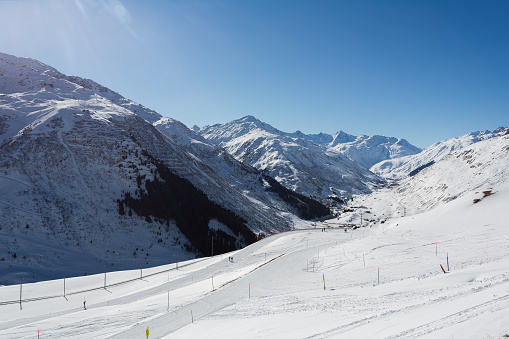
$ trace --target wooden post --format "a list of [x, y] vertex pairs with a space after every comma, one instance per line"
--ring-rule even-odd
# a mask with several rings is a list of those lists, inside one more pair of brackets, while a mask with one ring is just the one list
[[448, 271], [450, 271], [449, 262], [448, 255], [448, 251], [447, 254], [447, 263]]

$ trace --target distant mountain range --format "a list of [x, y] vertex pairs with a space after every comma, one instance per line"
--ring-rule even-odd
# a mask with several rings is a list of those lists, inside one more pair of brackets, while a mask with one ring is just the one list
[[324, 134], [306, 135], [299, 131], [292, 133], [283, 132], [251, 116], [223, 124], [204, 127], [197, 132], [218, 147], [223, 148], [239, 161], [264, 171], [282, 183], [286, 187], [309, 196], [320, 198], [331, 196], [343, 198], [354, 194], [367, 193], [386, 182], [367, 170], [370, 166], [383, 160], [420, 153], [420, 149], [409, 144], [407, 140], [380, 136], [354, 136], [341, 132], [332, 135]]

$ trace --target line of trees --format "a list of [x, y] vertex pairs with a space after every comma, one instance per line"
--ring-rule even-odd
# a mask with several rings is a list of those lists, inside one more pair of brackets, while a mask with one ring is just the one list
[[329, 208], [317, 201], [291, 190], [285, 187], [272, 177], [263, 173], [259, 180], [264, 180], [269, 183], [270, 187], [266, 190], [275, 193], [290, 206], [294, 209], [296, 215], [305, 220], [310, 220], [330, 215], [331, 213]]
[[[178, 228], [189, 240], [195, 252], [202, 255], [210, 255], [212, 248], [212, 237], [214, 237], [214, 252], [220, 253], [235, 250], [239, 243], [246, 245], [256, 241], [256, 236], [246, 225], [246, 221], [232, 212], [213, 202], [202, 192], [196, 188], [187, 180], [176, 175], [162, 162], [149, 156], [150, 161], [156, 166], [158, 174], [154, 180], [150, 180], [138, 175], [136, 179], [138, 187], [139, 197], [132, 196], [130, 192], [125, 192], [123, 199], [118, 201], [120, 214], [126, 214], [126, 208], [140, 216], [145, 217], [146, 221], [151, 222], [153, 218], [163, 219], [169, 221], [174, 220]], [[209, 221], [215, 219], [228, 227], [237, 237], [232, 236], [221, 230], [209, 229]]]

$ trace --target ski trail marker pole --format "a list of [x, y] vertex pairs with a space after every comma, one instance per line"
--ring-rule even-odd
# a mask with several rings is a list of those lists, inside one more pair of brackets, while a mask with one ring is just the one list
[[441, 264], [440, 265], [440, 266], [444, 274], [446, 274], [447, 273]]
[[323, 273], [323, 277], [324, 291], [325, 289], [325, 280], [324, 275]]
[[448, 255], [448, 251], [447, 254], [447, 263], [448, 271], [450, 271], [449, 262]]
[[194, 323], [194, 319], [192, 309], [191, 311], [192, 323]]

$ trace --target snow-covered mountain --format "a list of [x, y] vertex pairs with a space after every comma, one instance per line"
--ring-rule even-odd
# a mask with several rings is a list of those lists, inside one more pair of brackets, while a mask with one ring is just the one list
[[383, 180], [375, 176], [366, 169], [376, 162], [405, 155], [418, 153], [420, 149], [411, 145], [406, 140], [379, 136], [352, 136], [340, 131], [333, 135], [323, 134], [307, 135], [299, 131], [292, 133], [283, 132], [251, 116], [247, 116], [229, 123], [203, 127], [198, 133], [218, 146], [224, 148], [239, 161], [265, 171], [289, 188], [307, 195], [324, 198], [330, 195], [337, 195], [343, 197], [353, 194], [370, 192], [372, 188], [383, 184]]
[[376, 164], [371, 167], [371, 171], [385, 178], [396, 179], [402, 179], [412, 174], [419, 170], [436, 162], [443, 158], [453, 151], [461, 149], [477, 142], [490, 139], [507, 133], [508, 128], [500, 127], [492, 132], [488, 131], [473, 132], [460, 137], [447, 139], [436, 143], [428, 147], [421, 152], [417, 154], [383, 161]]
[[199, 132], [203, 137], [228, 151], [231, 155], [242, 163], [250, 165], [269, 174], [286, 187], [308, 196], [314, 196], [324, 198], [331, 195], [343, 197], [348, 196], [353, 193], [363, 193], [370, 192], [372, 188], [384, 184], [383, 180], [357, 164], [339, 152], [330, 149], [307, 139], [294, 137], [271, 126], [251, 116], [246, 117], [224, 124], [204, 127]]
[[368, 169], [379, 162], [389, 159], [394, 159], [410, 155], [418, 154], [422, 149], [412, 145], [404, 139], [374, 135], [370, 136], [364, 135], [356, 136], [348, 134], [342, 131], [337, 132], [332, 135], [322, 133], [318, 134], [313, 134], [307, 135], [299, 131], [289, 134], [290, 136], [310, 140], [318, 144], [326, 146], [330, 149], [337, 151], [345, 155], [358, 164]]
[[386, 188], [365, 196], [358, 196], [349, 204], [348, 209], [353, 213], [345, 213], [342, 217], [344, 222], [353, 222], [353, 217], [357, 223], [360, 214], [356, 207], [369, 208], [375, 206], [379, 213], [373, 221], [379, 220], [383, 218], [421, 213], [435, 208], [470, 193], [474, 192], [480, 201], [491, 194], [496, 194], [496, 188], [509, 184], [509, 134], [505, 133], [470, 145], [452, 152], [438, 160], [431, 165], [424, 168], [414, 175], [402, 180], [395, 186], [391, 188]]
[[163, 134], [211, 167], [213, 171], [225, 181], [235, 187], [242, 189], [243, 194], [251, 198], [259, 204], [265, 204], [264, 208], [270, 208], [284, 213], [288, 219], [279, 222], [290, 223], [289, 215], [293, 214], [304, 219], [312, 219], [328, 215], [329, 211], [321, 204], [297, 193], [284, 188], [276, 181], [253, 167], [241, 163], [235, 159], [223, 149], [216, 146], [201, 136], [189, 129], [183, 124], [171, 118], [163, 117], [154, 123], [155, 127]]
[[[209, 252], [213, 235], [216, 252], [254, 241], [254, 232], [270, 232], [290, 228], [294, 219], [295, 203], [286, 203], [267, 176], [240, 164], [230, 157], [219, 159], [209, 165], [192, 152], [197, 149], [210, 149], [209, 156], [204, 155], [205, 161], [221, 150], [212, 150], [205, 142], [197, 147], [191, 137], [187, 143], [161, 133], [153, 124], [162, 130], [180, 130], [175, 135], [199, 137], [176, 121], [162, 118], [159, 114], [129, 100], [91, 80], [67, 76], [35, 60], [0, 54], [0, 258], [7, 265], [0, 267], [0, 280], [9, 282], [19, 278], [38, 280], [52, 278], [63, 274], [80, 274], [102, 271], [104, 263], [120, 268], [139, 266], [140, 259], [153, 265], [176, 260], [176, 252], [180, 247], [180, 259], [195, 256], [188, 251]], [[253, 181], [247, 186], [248, 180], [232, 180], [244, 176]]]

